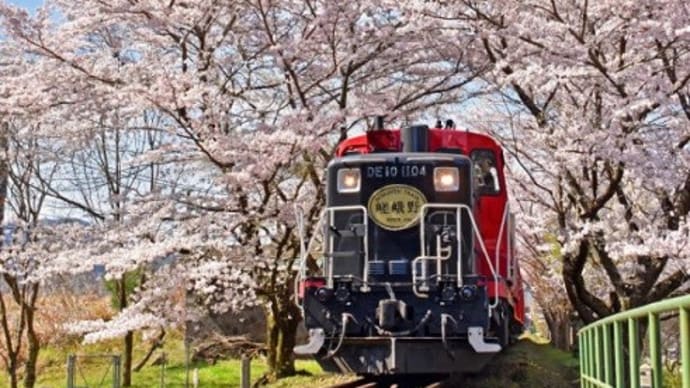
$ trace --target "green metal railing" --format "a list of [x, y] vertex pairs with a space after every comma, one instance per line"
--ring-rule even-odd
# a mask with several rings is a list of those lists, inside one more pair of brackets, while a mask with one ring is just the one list
[[[662, 388], [663, 378], [661, 344], [660, 315], [678, 313], [681, 372], [682, 388], [690, 388], [690, 295], [662, 301], [616, 314], [597, 321], [581, 329], [578, 334], [581, 383], [582, 388], [599, 387], [640, 388], [640, 346], [642, 342], [639, 337], [640, 329], [640, 321], [646, 319], [648, 339], [648, 345], [651, 373], [651, 387]], [[624, 343], [624, 337], [627, 333], [627, 343]]]

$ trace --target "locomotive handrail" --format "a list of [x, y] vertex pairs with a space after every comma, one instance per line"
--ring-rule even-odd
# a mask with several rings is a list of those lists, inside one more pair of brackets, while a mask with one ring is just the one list
[[306, 249], [304, 239], [305, 241], [304, 234], [304, 211], [300, 205], [296, 204], [294, 206], [294, 211], [297, 223], [298, 233], [299, 238], [300, 242], [300, 254], [299, 258], [300, 260], [299, 275], [302, 275], [302, 272], [305, 261], [305, 251]]
[[500, 267], [501, 263], [500, 258], [500, 247], [503, 236], [504, 231], [506, 222], [506, 216], [508, 209], [508, 205], [506, 202], [502, 216], [498, 234], [497, 237], [495, 250], [496, 264], [496, 270], [500, 276]]
[[[363, 241], [364, 255], [364, 261], [362, 281], [363, 283], [360, 289], [361, 292], [366, 292], [369, 290], [368, 281], [368, 264], [369, 260], [368, 241], [368, 213], [366, 207], [362, 205], [353, 205], [349, 206], [338, 206], [328, 207], [324, 210], [328, 212], [329, 226], [333, 226], [335, 212], [342, 211], [348, 211], [357, 210], [362, 211], [363, 215], [364, 235]], [[327, 285], [329, 288], [333, 288], [333, 255], [332, 257], [334, 241], [331, 234], [328, 241], [328, 252], [325, 252], [327, 257], [327, 268], [324, 269], [327, 271]]]
[[[437, 260], [437, 276], [441, 276], [440, 261], [446, 261], [450, 256], [428, 256], [426, 253], [426, 238], [425, 233], [426, 229], [425, 225], [426, 221], [425, 217], [426, 209], [431, 208], [443, 208], [447, 210], [448, 206], [434, 206], [437, 204], [425, 204], [420, 209], [420, 256], [414, 259], [412, 263], [412, 273], [413, 291], [419, 298], [424, 296], [417, 291], [416, 272], [416, 261]], [[462, 258], [461, 227], [461, 210], [458, 205], [453, 206], [456, 217], [456, 235], [458, 243], [457, 265], [457, 286], [460, 287], [463, 285], [462, 274]], [[425, 282], [430, 277], [427, 277], [426, 264], [422, 268], [422, 278]], [[440, 255], [441, 246], [437, 241], [437, 255]]]
[[[437, 208], [444, 209], [455, 209], [457, 218], [456, 225], [456, 234], [458, 241], [458, 287], [462, 286], [462, 249], [460, 228], [462, 211], [467, 211], [472, 227], [474, 234], [478, 241], [485, 260], [492, 274], [494, 280], [495, 296], [494, 301], [489, 305], [490, 309], [495, 309], [498, 305], [499, 284], [498, 283], [499, 276], [492, 263], [477, 224], [472, 213], [472, 209], [467, 205], [463, 204], [443, 203], [428, 203], [421, 206], [420, 211], [420, 246], [421, 253], [420, 257], [426, 256], [425, 247], [425, 216], [427, 209]], [[413, 265], [413, 279], [416, 268]], [[417, 286], [413, 281], [413, 288]]]
[[[497, 266], [496, 270], [500, 277], [500, 248], [503, 237], [503, 234], [509, 221], [510, 208], [508, 202], [504, 207], [501, 224], [499, 230], [498, 236], [497, 237], [495, 254], [496, 258]], [[512, 262], [512, 242], [510, 236], [510, 229], [506, 234], [507, 262], [506, 274], [506, 278], [510, 278]]]
[[299, 305], [299, 285], [303, 277], [303, 273], [306, 261], [305, 258], [305, 251], [306, 249], [304, 241], [304, 211], [300, 205], [296, 204], [293, 207], [296, 220], [298, 230], [298, 234], [300, 243], [299, 268], [293, 284], [294, 298], [294, 302]]
[[[304, 240], [305, 240], [304, 231], [304, 211], [299, 205], [295, 205], [295, 214], [297, 218], [297, 222], [299, 231], [300, 245], [300, 255], [298, 272], [294, 282], [294, 300], [297, 305], [300, 305], [299, 300], [299, 284], [306, 276], [306, 262], [308, 254], [311, 252], [315, 240], [319, 233], [313, 233], [305, 249]], [[314, 230], [319, 230], [320, 227], [325, 217], [325, 208], [320, 214]]]
[[[440, 262], [446, 260], [450, 258], [451, 252], [449, 251], [447, 255], [441, 256], [428, 256], [424, 255], [416, 257], [411, 263], [412, 267], [412, 282], [413, 292], [417, 297], [424, 298], [429, 296], [422, 293], [417, 290], [417, 286], [419, 282], [425, 282], [432, 279], [437, 277], [441, 278], [440, 271], [438, 269], [440, 266]], [[426, 266], [422, 267], [423, 271], [421, 280], [417, 280], [416, 267], [417, 262], [428, 261], [432, 260], [438, 261], [437, 262], [437, 274], [430, 276], [426, 276]], [[437, 247], [440, 251], [440, 243], [437, 242]]]
[[[447, 203], [428, 203], [421, 206], [420, 211], [420, 258], [424, 260], [443, 260], [448, 258], [426, 256], [425, 237], [425, 215], [429, 209], [453, 209], [456, 214], [456, 235], [458, 240], [457, 277], [457, 286], [461, 287], [463, 283], [462, 274], [463, 266], [462, 262], [461, 221], [462, 212], [466, 210], [472, 225], [473, 232], [479, 242], [480, 247], [494, 280], [495, 295], [498, 295], [499, 286], [498, 281], [499, 275], [490, 258], [486, 247], [471, 209], [468, 205]], [[349, 206], [338, 206], [328, 207], [323, 210], [316, 225], [317, 231], [328, 213], [329, 226], [333, 226], [335, 212], [357, 210], [363, 213], [364, 236], [363, 240], [364, 256], [364, 263], [362, 277], [362, 286], [361, 291], [365, 292], [369, 290], [368, 273], [369, 256], [368, 241], [368, 211], [364, 205], [353, 205]], [[300, 259], [299, 272], [295, 282], [295, 297], [298, 301], [299, 282], [306, 276], [306, 257], [313, 248], [313, 244], [318, 233], [315, 232], [304, 250], [304, 222], [298, 218], [303, 215], [302, 209], [296, 205], [295, 210], [298, 220], [298, 226], [300, 238]], [[327, 259], [324, 270], [324, 274], [327, 279], [327, 286], [332, 289], [334, 280], [333, 273], [333, 256], [334, 242], [332, 234], [328, 241], [328, 252], [325, 252]], [[416, 288], [415, 276], [416, 270], [415, 259], [412, 264], [413, 280], [412, 278], [413, 292]], [[504, 218], [499, 235], [499, 246], [508, 207], [507, 205], [504, 211]], [[498, 297], [488, 306], [493, 309], [498, 305]], [[427, 275], [425, 270], [423, 276]]]
[[[297, 222], [300, 241], [300, 259], [298, 272], [294, 282], [294, 299], [296, 304], [300, 305], [299, 300], [299, 285], [302, 279], [306, 278], [306, 262], [308, 254], [312, 251], [314, 242], [319, 233], [313, 233], [305, 250], [304, 247], [304, 231], [303, 210], [299, 205], [295, 205], [295, 214], [297, 218]], [[332, 226], [332, 216], [336, 211], [359, 210], [363, 211], [363, 216], [365, 232], [365, 236], [367, 235], [368, 225], [368, 216], [366, 208], [361, 205], [355, 205], [351, 206], [343, 206], [327, 207], [322, 210], [314, 230], [318, 231], [326, 217], [327, 212], [329, 216], [329, 226]], [[327, 252], [328, 260], [326, 263], [327, 268], [324, 268], [324, 273], [327, 277], [328, 286], [333, 288], [332, 260], [333, 246], [332, 236], [329, 237], [328, 248], [331, 252]], [[367, 266], [368, 264], [368, 239], [364, 237], [364, 257], [365, 257], [363, 278], [361, 280], [363, 284], [361, 291], [368, 290]]]

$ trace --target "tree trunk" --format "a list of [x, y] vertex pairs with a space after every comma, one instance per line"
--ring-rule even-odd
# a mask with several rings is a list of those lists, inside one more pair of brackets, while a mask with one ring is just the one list
[[[0, 124], [0, 208], [0, 225], [4, 225], [4, 218], [9, 172], [9, 166], [7, 160], [9, 126], [6, 121]], [[17, 355], [13, 353], [10, 341], [8, 318], [8, 313], [5, 308], [4, 299], [1, 299], [0, 306], [2, 323], [5, 342], [7, 349], [7, 363], [6, 367], [9, 377], [11, 388], [17, 388], [18, 384], [17, 373]], [[4, 245], [4, 238], [0, 238], [0, 246]], [[0, 293], [0, 298], [4, 298], [4, 294]], [[4, 228], [2, 228], [3, 234], [4, 237]]]
[[124, 342], [125, 348], [124, 347], [123, 370], [123, 377], [122, 386], [127, 387], [131, 386], [132, 363], [133, 341], [133, 331], [128, 331], [124, 338]]
[[[124, 346], [122, 372], [122, 386], [127, 387], [131, 386], [132, 363], [133, 341], [133, 331], [128, 331], [124, 338]], [[119, 307], [119, 311], [123, 311], [128, 305], [127, 278], [126, 272], [117, 282], [117, 287]]]
[[166, 334], [166, 330], [162, 329], [160, 334], [154, 341], [149, 350], [142, 359], [133, 369], [134, 372], [139, 372], [146, 364], [155, 351], [159, 348], [163, 346], [163, 339]]
[[36, 375], [37, 361], [40, 349], [40, 341], [35, 331], [34, 322], [34, 315], [36, 302], [39, 290], [39, 284], [33, 284], [31, 287], [32, 296], [30, 300], [30, 305], [26, 307], [25, 312], [26, 316], [28, 352], [25, 367], [24, 388], [33, 388], [36, 382]]
[[15, 360], [10, 360], [7, 370], [9, 375], [10, 383], [10, 388], [18, 388], [18, 387], [17, 364]]
[[17, 374], [19, 354], [21, 347], [21, 336], [19, 336], [17, 345], [13, 343], [13, 338], [10, 329], [9, 317], [5, 303], [4, 295], [0, 292], [0, 320], [2, 324], [3, 340], [3, 345], [5, 348], [6, 353], [4, 361], [10, 384], [10, 388], [17, 388], [18, 380]]
[[25, 365], [25, 369], [24, 388], [33, 388], [36, 382], [37, 374], [36, 376], [37, 361], [39, 353], [40, 348], [40, 344], [38, 338], [34, 332], [31, 330], [27, 332], [28, 340], [28, 350], [27, 359]]
[[572, 347], [571, 338], [571, 325], [569, 312], [556, 311], [554, 312], [545, 311], [544, 315], [550, 334], [552, 346], [565, 351], [570, 351]]
[[294, 358], [293, 349], [295, 345], [297, 328], [300, 321], [300, 313], [299, 309], [290, 298], [282, 298], [280, 308], [269, 308], [266, 313], [267, 323], [267, 335], [268, 353], [267, 357], [268, 371], [266, 376], [268, 381], [274, 381], [279, 378], [290, 376], [295, 374]]

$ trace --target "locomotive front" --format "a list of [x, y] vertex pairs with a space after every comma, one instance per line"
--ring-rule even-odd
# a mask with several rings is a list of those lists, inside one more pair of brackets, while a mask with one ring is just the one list
[[402, 130], [403, 152], [393, 152], [347, 155], [330, 162], [327, 173], [327, 206], [324, 217], [324, 251], [321, 277], [306, 277], [301, 285], [305, 324], [310, 336], [310, 343], [295, 348], [296, 354], [313, 354], [325, 370], [365, 374], [406, 373], [442, 373], [479, 370], [490, 357], [481, 357], [476, 354], [488, 355], [500, 351], [501, 345], [485, 341], [485, 334], [489, 328], [489, 300], [484, 277], [477, 275], [476, 266], [482, 247], [474, 217], [473, 169], [471, 159], [461, 154], [428, 152], [426, 126], [414, 126]]

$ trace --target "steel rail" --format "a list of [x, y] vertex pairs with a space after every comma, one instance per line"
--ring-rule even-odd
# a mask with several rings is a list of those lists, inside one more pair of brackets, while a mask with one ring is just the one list
[[377, 376], [372, 376], [362, 377], [358, 379], [329, 386], [328, 388], [408, 388], [412, 387], [419, 388], [440, 388], [447, 385], [447, 380], [448, 376], [441, 378], [431, 375], [413, 375], [409, 376], [401, 375], [381, 375]]

